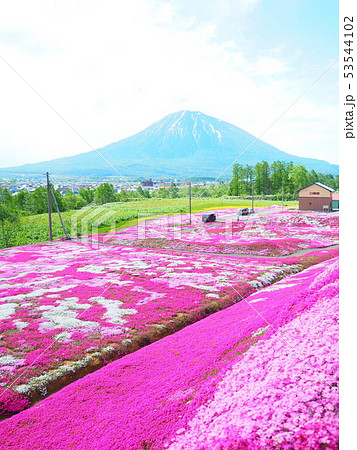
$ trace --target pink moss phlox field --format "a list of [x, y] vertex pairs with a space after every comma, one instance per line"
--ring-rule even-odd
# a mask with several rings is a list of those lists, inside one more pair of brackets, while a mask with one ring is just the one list
[[[293, 449], [302, 449], [338, 448], [338, 261], [334, 261], [310, 285], [309, 297], [299, 304], [309, 309], [289, 322], [286, 315], [287, 323], [279, 328], [269, 339], [261, 342], [247, 352], [243, 359], [237, 363], [227, 372], [217, 388], [213, 400], [201, 406], [187, 428], [179, 430], [174, 443], [170, 446], [170, 450], [197, 449], [276, 448]], [[263, 292], [251, 297], [260, 297]]]
[[[212, 253], [238, 253], [275, 256], [286, 255], [300, 249], [324, 247], [338, 243], [338, 213], [327, 214], [315, 212], [311, 213], [298, 211], [281, 211], [272, 208], [270, 213], [259, 216], [250, 216], [241, 218], [239, 222], [236, 221], [236, 210], [226, 209], [218, 212], [218, 222], [204, 224], [201, 220], [201, 213], [192, 215], [192, 225], [189, 225], [189, 218], [187, 214], [163, 217], [142, 222], [137, 226], [98, 236], [99, 240], [109, 243], [123, 245], [127, 244], [146, 247], [167, 248], [179, 250], [202, 251]], [[225, 222], [219, 222], [221, 217]]]
[[47, 449], [163, 449], [248, 449], [281, 448], [308, 449], [337, 448], [337, 326], [338, 258], [314, 266], [255, 293], [239, 303], [212, 315], [176, 333], [124, 357], [77, 381], [31, 408], [2, 422], [0, 428], [0, 447], [7, 448], [12, 446], [18, 450]]
[[[272, 259], [246, 258], [242, 259], [210, 255], [189, 254], [127, 247], [99, 245], [96, 249], [87, 244], [57, 241], [53, 243], [32, 245], [4, 250], [0, 253], [0, 318], [0, 387], [5, 388], [11, 386], [19, 408], [26, 403], [22, 395], [29, 395], [34, 391], [46, 394], [46, 386], [58, 376], [66, 375], [74, 363], [76, 368], [87, 365], [98, 356], [113, 352], [112, 357], [121, 356], [133, 339], [165, 329], [174, 330], [174, 322], [179, 317], [187, 317], [188, 324], [205, 316], [204, 312], [214, 301], [224, 308], [287, 274], [302, 270], [298, 259]], [[3, 411], [14, 412], [14, 398], [1, 396], [0, 403]], [[322, 259], [330, 257], [328, 252], [320, 254]]]

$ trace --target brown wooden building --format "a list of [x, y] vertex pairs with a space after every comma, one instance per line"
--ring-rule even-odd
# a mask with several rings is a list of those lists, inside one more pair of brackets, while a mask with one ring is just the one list
[[333, 189], [318, 182], [317, 182], [310, 185], [299, 190], [299, 210], [330, 211], [332, 206], [332, 194], [334, 191]]

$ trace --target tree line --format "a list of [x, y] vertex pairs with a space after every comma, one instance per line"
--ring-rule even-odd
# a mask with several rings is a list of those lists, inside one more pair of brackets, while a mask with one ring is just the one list
[[308, 171], [305, 166], [299, 164], [295, 165], [291, 162], [275, 161], [270, 164], [266, 161], [262, 161], [254, 166], [247, 165], [235, 164], [233, 168], [233, 176], [229, 184], [229, 195], [238, 196], [243, 196], [256, 195], [269, 198], [278, 199], [283, 196], [286, 200], [298, 198], [298, 190], [313, 183], [318, 182], [330, 187], [335, 190], [339, 190], [339, 175], [335, 176], [328, 174], [316, 173], [314, 170]]
[[[252, 195], [262, 199], [273, 200], [296, 200], [298, 196], [298, 190], [315, 182], [320, 182], [335, 190], [339, 189], [339, 176], [317, 173], [313, 170], [309, 171], [302, 165], [277, 161], [269, 165], [265, 160], [253, 166], [234, 164], [232, 177], [229, 182], [222, 182], [203, 185], [191, 185], [191, 192], [193, 197], [211, 198], [230, 197], [246, 198]], [[178, 186], [172, 182], [170, 186], [153, 191], [147, 191], [140, 186], [134, 191], [116, 191], [111, 183], [103, 183], [94, 189], [86, 188], [80, 189], [78, 193], [68, 190], [62, 195], [59, 190], [52, 189], [60, 211], [66, 211], [77, 210], [89, 204], [95, 204], [99, 205], [114, 202], [123, 202], [153, 198], [187, 198], [189, 193], [189, 186], [186, 184]], [[0, 188], [0, 248], [16, 244], [16, 237], [20, 232], [20, 218], [28, 216], [47, 213], [47, 187], [39, 187], [31, 192], [22, 190], [13, 195], [7, 188]], [[56, 207], [51, 197], [51, 211], [55, 213]]]
[[[284, 194], [286, 200], [297, 199], [298, 190], [315, 182], [320, 182], [335, 190], [339, 189], [339, 176], [317, 173], [313, 170], [309, 171], [302, 165], [295, 165], [291, 162], [276, 161], [271, 164], [263, 161], [254, 166], [248, 165], [234, 164], [232, 178], [229, 183], [223, 182], [201, 186], [195, 185], [191, 187], [192, 196], [201, 197], [217, 197], [228, 196], [245, 197], [253, 195], [268, 199], [277, 200]], [[179, 186], [172, 182], [169, 187], [151, 191], [145, 190], [140, 186], [134, 191], [121, 190], [118, 194], [111, 183], [103, 183], [94, 189], [83, 188], [76, 194], [70, 189], [63, 194], [53, 188], [53, 192], [60, 211], [76, 210], [92, 203], [99, 205], [112, 202], [123, 202], [136, 199], [155, 198], [171, 198], [188, 197], [188, 184]], [[47, 212], [47, 187], [39, 187], [31, 192], [22, 190], [14, 195], [6, 188], [0, 188], [0, 220], [7, 213], [26, 215], [42, 214]], [[51, 201], [52, 211], [55, 211], [55, 203]]]

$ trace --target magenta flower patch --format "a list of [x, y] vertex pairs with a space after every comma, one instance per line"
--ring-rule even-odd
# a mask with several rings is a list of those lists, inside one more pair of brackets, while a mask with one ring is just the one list
[[[27, 450], [72, 448], [76, 449], [119, 448], [123, 450], [140, 449], [239, 449], [286, 448], [303, 449], [338, 448], [338, 324], [338, 259], [334, 258], [312, 267], [256, 292], [240, 302], [191, 325], [176, 333], [128, 355], [77, 381], [31, 408], [2, 422], [0, 430], [0, 446]], [[210, 285], [208, 279], [203, 280], [202, 285]]]
[[[266, 259], [246, 258], [242, 259], [165, 251], [101, 245], [97, 250], [86, 244], [59, 241], [52, 243], [25, 246], [3, 250], [0, 254], [1, 269], [0, 306], [0, 382], [2, 388], [8, 388], [20, 396], [46, 395], [48, 385], [63, 377], [68, 377], [99, 360], [103, 362], [122, 356], [138, 338], [141, 345], [150, 342], [148, 335], [175, 331], [176, 322], [187, 324], [199, 320], [210, 312], [230, 305], [287, 274], [301, 270], [302, 266], [297, 259]], [[3, 411], [7, 410], [4, 397], [0, 397]], [[320, 258], [325, 259], [329, 255], [321, 253]]]
[[218, 221], [222, 218], [221, 222], [205, 224], [201, 223], [201, 213], [192, 215], [192, 225], [189, 225], [189, 218], [187, 214], [164, 217], [143, 222], [137, 226], [95, 237], [107, 243], [180, 250], [196, 251], [212, 253], [239, 253], [257, 255], [268, 255], [272, 256], [287, 255], [297, 250], [310, 248], [327, 247], [338, 243], [338, 213], [327, 214], [315, 212], [311, 213], [298, 211], [280, 211], [275, 208], [270, 208], [271, 213], [259, 216], [259, 208], [257, 208], [258, 216], [247, 217], [237, 222], [236, 215], [236, 210], [230, 209], [218, 211]]

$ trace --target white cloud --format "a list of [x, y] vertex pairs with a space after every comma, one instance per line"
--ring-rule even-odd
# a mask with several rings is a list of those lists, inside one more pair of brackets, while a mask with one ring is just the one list
[[290, 69], [286, 67], [286, 63], [281, 60], [269, 57], [261, 57], [257, 62], [252, 64], [252, 70], [256, 75], [261, 76], [268, 76], [280, 74], [287, 72]]
[[[230, 122], [256, 135], [266, 128], [272, 120], [282, 112], [287, 102], [295, 100], [294, 93], [300, 93], [302, 89], [285, 59], [272, 49], [272, 53], [259, 59], [245, 52], [243, 47], [237, 50], [231, 42], [216, 41], [217, 28], [212, 24], [196, 24], [194, 28], [177, 16], [174, 4], [145, 0], [123, 2], [103, 1], [60, 1], [10, 2], [0, 20], [0, 33], [7, 38], [0, 46], [1, 54], [36, 91], [93, 147], [97, 148], [135, 133], [167, 114], [182, 109], [198, 110]], [[1, 105], [0, 112], [0, 149], [4, 154], [0, 160], [0, 166], [36, 161], [83, 152], [91, 149], [0, 59], [3, 81], [0, 87]], [[327, 120], [328, 109], [315, 107], [313, 102], [307, 100], [295, 113], [302, 120], [307, 117], [320, 124]], [[294, 147], [284, 138], [279, 138], [279, 129], [275, 127], [274, 141], [269, 139], [270, 144], [286, 143], [281, 149], [287, 151]], [[259, 1], [244, 1], [242, 12], [258, 6]]]

